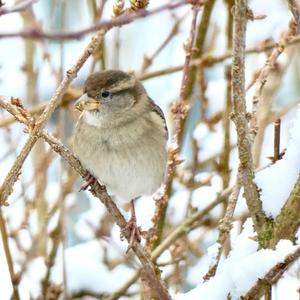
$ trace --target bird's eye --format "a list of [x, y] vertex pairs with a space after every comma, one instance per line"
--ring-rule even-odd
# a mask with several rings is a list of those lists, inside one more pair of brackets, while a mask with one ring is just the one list
[[111, 97], [111, 93], [108, 91], [102, 91], [101, 93], [101, 97], [105, 99], [106, 99]]

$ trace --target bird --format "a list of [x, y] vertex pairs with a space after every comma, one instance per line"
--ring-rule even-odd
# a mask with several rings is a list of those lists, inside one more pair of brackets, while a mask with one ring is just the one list
[[[135, 240], [140, 241], [140, 228], [136, 224], [136, 217], [134, 207], [134, 200], [145, 195], [151, 195], [159, 188], [163, 181], [166, 172], [168, 131], [163, 111], [148, 95], [142, 83], [135, 76], [119, 70], [106, 70], [89, 75], [84, 84], [83, 95], [75, 102], [75, 108], [81, 112], [80, 116], [75, 127], [73, 149], [75, 154], [87, 171], [86, 182], [81, 189], [85, 189], [96, 181], [106, 187], [109, 194], [116, 199], [117, 204], [131, 208], [131, 216], [126, 227], [131, 231], [130, 244]], [[133, 245], [129, 245], [128, 251]]]

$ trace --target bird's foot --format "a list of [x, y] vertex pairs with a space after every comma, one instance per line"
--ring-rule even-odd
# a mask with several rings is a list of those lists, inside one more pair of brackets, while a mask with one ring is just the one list
[[79, 192], [85, 190], [90, 186], [94, 185], [97, 181], [97, 180], [94, 176], [89, 173], [87, 173], [87, 175], [85, 177], [85, 181], [81, 186], [79, 190]]
[[141, 230], [141, 227], [137, 226], [136, 222], [136, 218], [134, 206], [134, 202], [132, 200], [131, 202], [131, 216], [127, 224], [122, 230], [121, 235], [121, 239], [123, 239], [128, 233], [129, 232], [130, 233], [129, 244], [126, 253], [127, 254], [134, 244], [136, 242], [140, 243], [141, 241], [141, 237], [144, 237], [146, 232]]
[[135, 241], [139, 243], [141, 242], [141, 238], [142, 234], [141, 227], [137, 226], [136, 221], [135, 219], [131, 218], [124, 229], [124, 231], [129, 231], [130, 233], [130, 237], [128, 247], [126, 253], [126, 255], [133, 246]]

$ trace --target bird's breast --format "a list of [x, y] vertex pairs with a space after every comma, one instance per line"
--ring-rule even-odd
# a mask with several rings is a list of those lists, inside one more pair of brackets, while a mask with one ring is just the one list
[[74, 151], [82, 163], [101, 183], [105, 184], [110, 192], [128, 201], [136, 197], [143, 195], [152, 194], [159, 186], [163, 179], [167, 159], [166, 142], [162, 131], [147, 125], [147, 122], [139, 122], [139, 126], [132, 124], [122, 127], [106, 129], [101, 129], [94, 127], [86, 128], [86, 124], [77, 127], [74, 142]]

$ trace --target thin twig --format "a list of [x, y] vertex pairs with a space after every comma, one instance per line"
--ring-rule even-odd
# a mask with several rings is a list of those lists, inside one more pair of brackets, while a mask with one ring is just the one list
[[230, 141], [231, 133], [230, 135], [231, 124], [230, 120], [231, 108], [231, 68], [230, 64], [225, 66], [226, 89], [226, 99], [225, 106], [222, 118], [224, 130], [223, 143], [223, 149], [220, 157], [220, 161], [218, 167], [219, 172], [222, 178], [223, 184], [223, 188], [225, 188], [229, 185], [231, 169], [230, 171], [230, 156], [231, 146]]
[[[63, 95], [61, 100], [59, 104], [59, 107], [68, 107], [69, 104], [75, 101], [75, 99], [79, 98], [81, 96], [82, 92], [81, 90], [69, 87], [65, 93]], [[29, 109], [29, 114], [33, 116], [37, 115], [38, 116], [43, 112], [46, 107], [48, 103], [41, 103]], [[0, 119], [0, 128], [2, 127], [6, 127], [10, 125], [16, 121], [16, 120], [14, 116], [8, 116], [8, 117]]]
[[281, 121], [282, 120], [278, 119], [274, 122], [274, 159], [273, 161], [275, 162], [280, 159], [280, 133]]
[[[218, 56], [213, 56], [205, 54], [199, 59], [192, 59], [190, 65], [193, 66], [212, 67], [216, 64], [221, 63], [232, 57], [232, 52], [228, 52]], [[156, 77], [163, 76], [171, 74], [182, 71], [183, 65], [176, 66], [170, 67], [150, 72], [143, 74], [137, 74], [137, 78], [140, 80], [148, 80]], [[73, 88], [68, 88], [67, 92], [63, 96], [60, 106], [66, 106], [72, 102], [76, 99], [81, 95], [81, 91], [77, 89]], [[245, 50], [245, 54], [249, 55], [254, 54], [260, 53], [278, 46], [278, 43], [268, 43], [263, 46], [255, 47]], [[15, 121], [14, 117], [10, 116], [5, 118], [0, 119], [0, 128], [5, 127], [11, 124]], [[30, 109], [30, 114], [39, 114], [43, 111], [47, 104], [48, 103], [43, 103], [39, 105]], [[282, 116], [291, 109], [297, 105], [300, 101], [300, 99], [291, 104], [291, 108], [288, 104], [287, 109], [282, 113], [278, 113], [278, 117]], [[292, 46], [300, 42], [300, 37], [296, 37], [291, 40], [286, 46], [287, 47]], [[275, 121], [276, 117], [273, 117], [271, 122]]]
[[0, 16], [6, 14], [14, 13], [16, 12], [20, 12], [27, 9], [27, 8], [31, 7], [34, 3], [38, 2], [38, 0], [25, 0], [11, 7], [7, 7], [1, 6], [0, 9]]
[[14, 299], [19, 300], [21, 299], [18, 290], [19, 276], [15, 273], [14, 268], [13, 261], [11, 253], [9, 246], [9, 241], [7, 232], [6, 223], [0, 206], [0, 230], [2, 241], [2, 243], [7, 263], [8, 267], [13, 290], [13, 295]]
[[293, 19], [289, 23], [289, 27], [288, 31], [283, 34], [282, 37], [266, 61], [264, 66], [261, 70], [257, 77], [255, 84], [255, 90], [254, 95], [252, 101], [252, 110], [250, 123], [251, 133], [251, 137], [253, 141], [258, 130], [257, 125], [257, 117], [259, 108], [259, 104], [261, 101], [262, 92], [265, 85], [268, 77], [275, 64], [277, 59], [282, 53], [287, 44], [295, 37], [299, 34], [300, 24], [300, 18], [299, 7], [296, 0], [288, 0], [289, 7], [293, 15]]
[[[165, 238], [153, 251], [151, 255], [152, 260], [156, 260], [160, 255], [174, 243], [177, 239], [186, 234], [195, 228], [195, 223], [199, 224], [209, 213], [213, 209], [218, 205], [225, 202], [229, 196], [232, 192], [232, 188], [227, 188], [218, 195], [217, 198], [208, 205], [203, 209], [192, 214], [180, 224], [169, 234]], [[139, 271], [132, 276], [129, 280], [109, 298], [109, 300], [115, 300], [125, 293], [128, 288], [137, 280], [139, 275]]]
[[232, 220], [236, 205], [240, 191], [241, 187], [241, 174], [239, 170], [237, 177], [236, 183], [233, 188], [232, 193], [230, 194], [224, 218], [220, 221], [219, 230], [219, 235], [216, 243], [218, 244], [218, 251], [213, 263], [212, 266], [210, 266], [209, 270], [203, 278], [206, 280], [210, 279], [211, 277], [215, 276], [216, 271], [219, 263], [224, 245], [229, 236], [230, 231], [232, 227]]
[[60, 101], [62, 96], [65, 92], [73, 79], [77, 76], [77, 74], [83, 65], [89, 57], [99, 45], [102, 40], [103, 34], [104, 36], [104, 31], [97, 32], [74, 65], [66, 74], [64, 78], [56, 90], [50, 101], [47, 105], [45, 109], [36, 122], [30, 133], [30, 135], [21, 151], [9, 172], [5, 178], [0, 191], [0, 205], [7, 203], [7, 197], [11, 194], [13, 190], [13, 186], [18, 179], [21, 169], [23, 164], [30, 152], [39, 137], [37, 133], [44, 127], [47, 121], [58, 105]]
[[144, 56], [144, 61], [142, 67], [141, 73], [143, 73], [150, 67], [154, 60], [170, 42], [173, 38], [178, 33], [179, 27], [181, 23], [184, 19], [186, 16], [185, 14], [182, 18], [178, 19], [175, 20], [175, 22], [168, 35], [161, 44], [153, 53], [152, 55], [148, 56]]
[[114, 27], [121, 26], [129, 23], [135, 20], [156, 14], [166, 10], [173, 10], [181, 6], [189, 3], [189, 0], [179, 0], [181, 1], [171, 2], [149, 11], [145, 10], [138, 10], [131, 13], [126, 13], [119, 16], [111, 20], [100, 21], [94, 25], [87, 28], [72, 32], [59, 32], [53, 33], [49, 32], [45, 32], [39, 29], [29, 29], [22, 31], [0, 33], [0, 38], [13, 38], [17, 37], [35, 39], [49, 39], [53, 40], [70, 39], [78, 39], [82, 38], [86, 34], [101, 30], [108, 30]]
[[[191, 62], [191, 66], [195, 67], [200, 66], [207, 67], [211, 67], [216, 64], [221, 63], [233, 57], [233, 52], [229, 51], [217, 56], [213, 56], [210, 54], [204, 54], [199, 58], [194, 58]], [[176, 66], [170, 67], [159, 70], [154, 71], [139, 75], [139, 80], [146, 80], [160, 76], [163, 76], [177, 72], [182, 71], [184, 65], [180, 65]], [[278, 47], [277, 43], [266, 43], [261, 46], [250, 48], [245, 50], [245, 54], [250, 55], [259, 53]], [[300, 36], [292, 39], [286, 46], [287, 47], [292, 46], [300, 42]]]
[[181, 133], [182, 129], [181, 125], [181, 121], [186, 118], [188, 108], [186, 104], [186, 92], [188, 76], [188, 73], [190, 69], [190, 64], [192, 56], [192, 49], [194, 45], [198, 12], [199, 12], [200, 5], [193, 5], [193, 15], [190, 30], [189, 37], [187, 43], [185, 47], [186, 54], [185, 61], [183, 67], [183, 73], [181, 85], [180, 90], [180, 96], [179, 100], [174, 109], [175, 117], [175, 133], [173, 138], [173, 142], [168, 152], [168, 162], [166, 176], [163, 184], [164, 190], [163, 194], [156, 202], [156, 208], [153, 220], [154, 227], [150, 230], [152, 234], [150, 244], [152, 244], [151, 248], [157, 246], [161, 238], [166, 214], [166, 209], [168, 201], [168, 190], [172, 183], [176, 168], [179, 162], [178, 156], [180, 147], [179, 144], [180, 144], [179, 137]]

